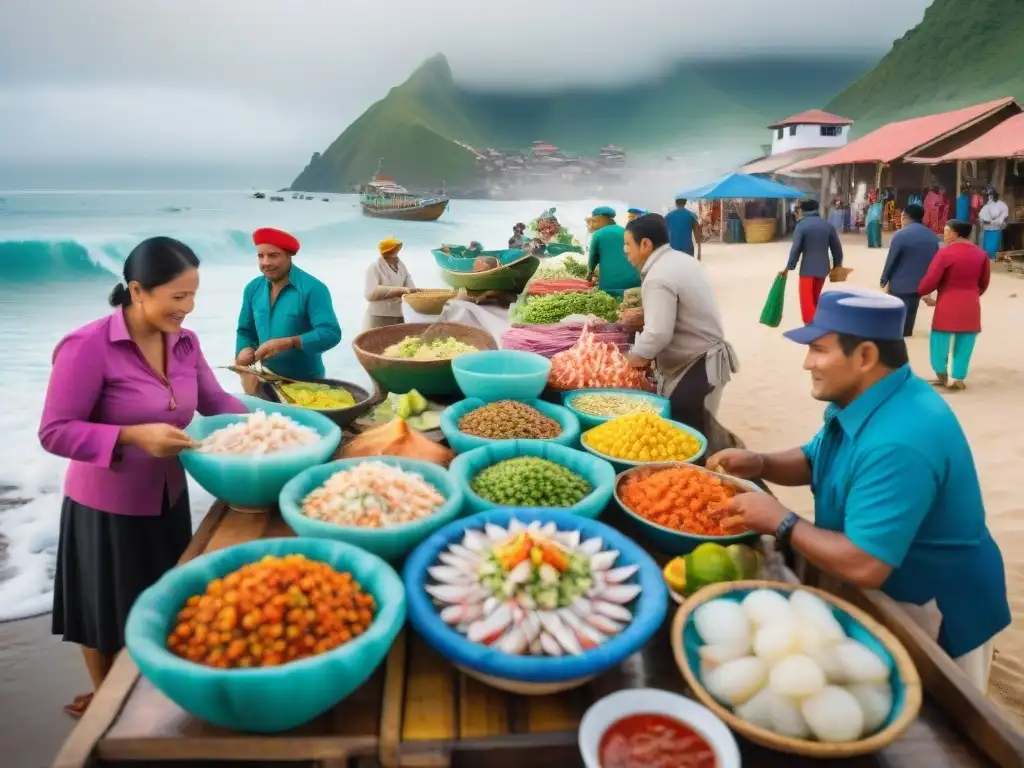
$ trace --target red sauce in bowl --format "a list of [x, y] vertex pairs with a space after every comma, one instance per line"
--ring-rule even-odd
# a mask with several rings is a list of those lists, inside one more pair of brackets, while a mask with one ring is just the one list
[[716, 768], [717, 762], [714, 751], [707, 740], [683, 722], [661, 714], [641, 713], [621, 718], [612, 724], [601, 737], [598, 753], [600, 768]]

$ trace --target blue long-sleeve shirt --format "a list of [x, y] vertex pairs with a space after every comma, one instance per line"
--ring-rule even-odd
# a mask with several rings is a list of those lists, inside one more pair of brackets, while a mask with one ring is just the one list
[[328, 288], [320, 281], [293, 265], [289, 272], [289, 282], [280, 292], [271, 307], [271, 282], [261, 275], [248, 283], [244, 289], [236, 336], [236, 355], [245, 348], [255, 349], [270, 339], [299, 336], [301, 348], [282, 352], [268, 361], [267, 366], [278, 375], [303, 380], [322, 378], [326, 374], [321, 355], [341, 341], [341, 329], [335, 313]]
[[[835, 227], [816, 213], [805, 213], [794, 229], [792, 246], [786, 269], [791, 272], [800, 264], [800, 275], [824, 279], [829, 275], [831, 269], [842, 265], [843, 255], [841, 243]], [[831, 262], [828, 254], [831, 250]]]
[[939, 249], [938, 239], [930, 229], [922, 224], [914, 222], [895, 233], [891, 239], [888, 254], [881, 274], [880, 283], [883, 287], [888, 284], [890, 293], [896, 295], [909, 295], [918, 293], [918, 286], [927, 271]]

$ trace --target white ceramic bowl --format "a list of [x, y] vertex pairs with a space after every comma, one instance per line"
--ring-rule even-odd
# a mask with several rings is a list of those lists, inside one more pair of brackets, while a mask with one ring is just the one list
[[603, 698], [591, 705], [584, 715], [579, 726], [578, 742], [581, 755], [587, 768], [601, 768], [598, 751], [603, 734], [615, 722], [625, 717], [636, 714], [658, 714], [674, 718], [684, 723], [702, 735], [711, 746], [717, 759], [715, 768], [741, 768], [740, 752], [736, 742], [726, 725], [708, 709], [700, 704], [685, 697], [665, 690], [645, 688], [620, 690]]

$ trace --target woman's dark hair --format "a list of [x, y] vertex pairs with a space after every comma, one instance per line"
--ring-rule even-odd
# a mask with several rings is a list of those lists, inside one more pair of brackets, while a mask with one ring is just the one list
[[628, 222], [625, 228], [631, 235], [637, 244], [646, 239], [650, 240], [654, 250], [669, 243], [670, 238], [667, 223], [662, 215], [654, 213], [649, 213], [640, 216]]
[[128, 307], [131, 303], [131, 295], [127, 285], [134, 281], [139, 283], [143, 289], [149, 291], [173, 280], [182, 273], [192, 268], [198, 268], [200, 263], [198, 258], [191, 248], [179, 241], [169, 237], [160, 236], [147, 239], [138, 244], [127, 257], [123, 269], [124, 280], [116, 285], [109, 296], [109, 302], [112, 307]]
[[911, 203], [906, 206], [904, 213], [908, 218], [917, 223], [922, 223], [925, 213], [923, 206], [915, 203]]
[[845, 356], [850, 357], [861, 343], [870, 342], [877, 347], [881, 365], [891, 370], [895, 370], [909, 363], [909, 359], [907, 347], [905, 340], [878, 340], [840, 333], [837, 338]]
[[970, 222], [957, 219], [951, 219], [946, 222], [946, 226], [950, 228], [956, 235], [962, 238], [969, 238], [971, 234], [973, 226]]

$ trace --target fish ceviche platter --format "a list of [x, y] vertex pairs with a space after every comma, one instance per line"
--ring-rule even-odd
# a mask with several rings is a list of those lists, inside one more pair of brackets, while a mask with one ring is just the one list
[[317, 443], [323, 438], [316, 430], [298, 423], [286, 415], [259, 410], [246, 416], [242, 420], [216, 430], [199, 442], [196, 452], [210, 454], [226, 454], [256, 456], [292, 450]]
[[621, 632], [634, 618], [628, 605], [638, 597], [642, 587], [630, 582], [639, 568], [634, 565], [614, 567], [620, 552], [607, 548], [599, 536], [583, 540], [579, 531], [559, 531], [554, 522], [543, 524], [536, 520], [527, 525], [513, 518], [507, 528], [488, 522], [483, 529], [467, 529], [460, 543], [450, 544], [427, 573], [435, 582], [424, 587], [439, 606], [441, 619], [474, 642], [485, 644], [508, 654], [557, 657], [567, 655], [579, 655], [606, 642], [612, 636]]

